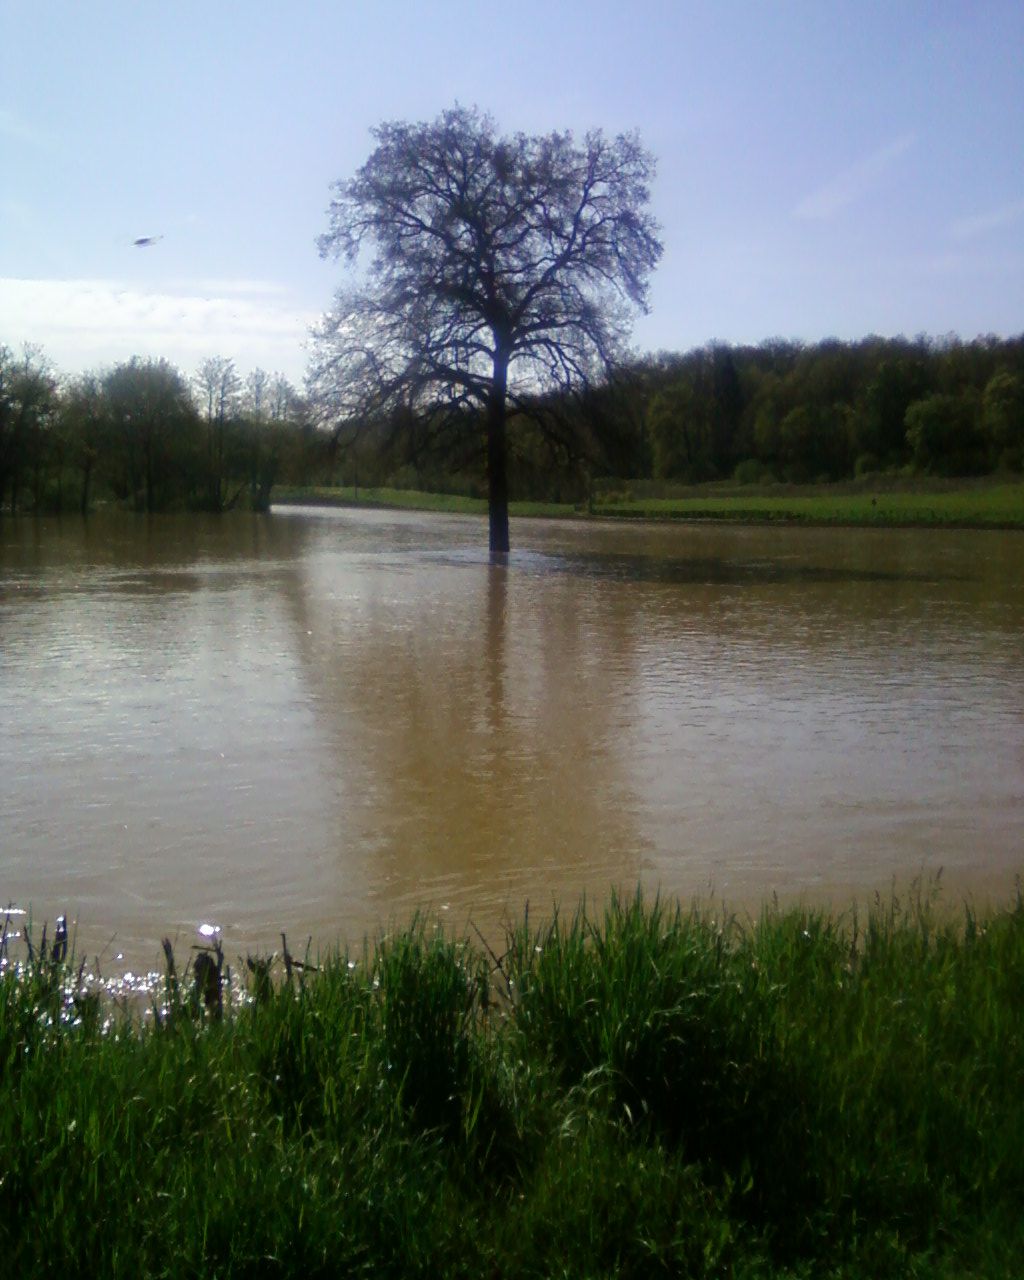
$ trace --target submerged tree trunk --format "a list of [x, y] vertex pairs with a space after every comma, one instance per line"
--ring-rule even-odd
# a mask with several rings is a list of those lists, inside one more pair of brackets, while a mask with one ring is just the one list
[[508, 555], [510, 545], [509, 531], [506, 439], [506, 403], [508, 356], [499, 349], [494, 358], [494, 367], [487, 409], [487, 449], [490, 553], [492, 557]]

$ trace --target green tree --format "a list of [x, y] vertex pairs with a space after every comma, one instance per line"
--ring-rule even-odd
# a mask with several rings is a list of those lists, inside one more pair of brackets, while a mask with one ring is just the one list
[[142, 360], [136, 357], [116, 366], [104, 376], [102, 385], [115, 445], [113, 461], [115, 492], [138, 508], [150, 512], [178, 501], [188, 501], [197, 487], [197, 438], [198, 420], [189, 389], [181, 373], [165, 360]]
[[95, 477], [103, 461], [108, 430], [108, 417], [101, 384], [97, 374], [85, 374], [69, 383], [65, 388], [61, 404], [62, 432], [67, 442], [72, 465], [78, 473], [79, 485], [78, 506], [82, 515], [87, 514], [91, 502]]
[[987, 461], [985, 443], [979, 428], [976, 398], [970, 394], [956, 395], [937, 393], [914, 402], [906, 411], [906, 436], [915, 468], [920, 470], [946, 476], [975, 474], [985, 470]]
[[984, 389], [982, 404], [983, 429], [990, 443], [994, 459], [1005, 468], [1020, 471], [1024, 466], [1024, 378], [1003, 367], [993, 374]]
[[856, 418], [854, 446], [857, 454], [871, 454], [886, 466], [898, 466], [907, 459], [906, 416], [909, 405], [927, 395], [930, 390], [927, 363], [916, 356], [896, 355], [882, 361], [866, 388], [864, 402]]
[[58, 384], [53, 368], [38, 347], [27, 343], [20, 357], [15, 357], [8, 347], [0, 346], [0, 509], [4, 504], [5, 495], [12, 512], [25, 506], [26, 489], [33, 508], [39, 510], [46, 504], [46, 485], [53, 442], [52, 435], [57, 408]]
[[654, 475], [660, 479], [680, 479], [695, 483], [714, 475], [713, 447], [714, 443], [709, 406], [700, 396], [690, 380], [679, 380], [655, 393], [650, 402], [647, 420], [652, 447]]
[[499, 136], [491, 118], [456, 106], [431, 123], [386, 123], [374, 130], [377, 147], [353, 179], [336, 184], [329, 231], [320, 239], [321, 253], [354, 260], [362, 246], [373, 247], [365, 286], [342, 291], [318, 334], [310, 384], [322, 407], [336, 422], [378, 420], [406, 410], [419, 422], [480, 422], [486, 446], [491, 553], [508, 552], [507, 428], [510, 411], [532, 416], [540, 392], [584, 387], [621, 356], [630, 308], [646, 309], [648, 277], [662, 254], [656, 225], [647, 208], [654, 161], [635, 136], [588, 133], [579, 145], [570, 134]]

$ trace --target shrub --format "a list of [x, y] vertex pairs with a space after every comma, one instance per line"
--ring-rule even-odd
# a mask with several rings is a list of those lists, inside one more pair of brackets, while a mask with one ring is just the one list
[[747, 458], [738, 463], [734, 471], [734, 481], [740, 485], [752, 485], [761, 482], [763, 475], [763, 466], [759, 460], [752, 458]]

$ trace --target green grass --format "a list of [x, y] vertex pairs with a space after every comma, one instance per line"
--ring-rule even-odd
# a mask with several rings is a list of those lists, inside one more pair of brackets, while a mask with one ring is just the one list
[[[329, 505], [433, 511], [451, 514], [486, 515], [488, 508], [486, 499], [457, 495], [381, 487], [323, 486], [293, 487], [277, 486], [273, 491], [272, 500], [276, 504]], [[568, 504], [525, 502], [510, 503], [510, 513], [515, 516], [568, 516], [574, 514], [574, 508]]]
[[[1024, 482], [991, 483], [914, 480], [895, 484], [886, 477], [873, 488], [870, 480], [847, 485], [785, 486], [739, 489], [731, 485], [694, 486], [672, 496], [632, 496], [621, 491], [597, 494], [592, 509], [567, 504], [515, 502], [510, 505], [511, 515], [584, 518], [588, 516], [662, 520], [712, 520], [742, 523], [780, 523], [818, 525], [1024, 528]], [[274, 502], [388, 507], [482, 515], [487, 512], [486, 500], [407, 490], [312, 487], [301, 489], [276, 488]], [[648, 491], [658, 486], [637, 482], [636, 488]]]
[[620, 499], [601, 504], [597, 509], [601, 514], [654, 519], [678, 518], [827, 525], [926, 526], [1024, 528], [1024, 484], [1003, 484], [984, 488], [972, 486], [954, 490], [943, 489], [847, 493], [817, 489], [810, 494], [741, 495], [676, 498]]
[[418, 921], [354, 955], [331, 954], [313, 968], [255, 963], [247, 996], [235, 981], [195, 990], [192, 970], [170, 974], [151, 1015], [107, 1008], [83, 992], [85, 976], [41, 950], [0, 974], [0, 1248], [12, 1274], [134, 1276], [467, 1276], [1004, 1277], [1016, 1273], [1024, 1237], [1024, 901], [981, 917], [968, 909], [954, 920], [921, 888], [842, 917], [769, 905], [755, 923], [659, 900], [615, 899], [600, 917], [584, 912], [511, 927], [501, 955]]

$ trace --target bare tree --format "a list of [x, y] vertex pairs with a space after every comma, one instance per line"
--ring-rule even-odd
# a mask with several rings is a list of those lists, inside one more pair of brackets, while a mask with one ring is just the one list
[[245, 412], [257, 420], [262, 419], [267, 411], [268, 391], [271, 384], [271, 375], [261, 368], [255, 368], [246, 376], [243, 386], [243, 407]]
[[236, 409], [241, 381], [236, 372], [233, 360], [223, 357], [210, 357], [203, 361], [195, 376], [195, 386], [201, 409], [205, 414], [207, 429], [207, 501], [211, 510], [221, 511], [224, 506], [225, 441], [227, 425]]
[[570, 133], [500, 137], [490, 116], [456, 106], [431, 123], [384, 123], [372, 132], [378, 146], [353, 178], [335, 184], [328, 231], [320, 240], [321, 254], [354, 262], [365, 245], [374, 251], [362, 284], [339, 291], [334, 308], [317, 331], [308, 387], [322, 413], [336, 425], [414, 420], [423, 427], [471, 421], [485, 424], [492, 554], [509, 550], [506, 427], [509, 411], [530, 413], [542, 392], [585, 387], [622, 353], [632, 309], [647, 310], [647, 280], [661, 253], [657, 224], [647, 210], [654, 160], [632, 133], [609, 139], [596, 130], [577, 144]]

